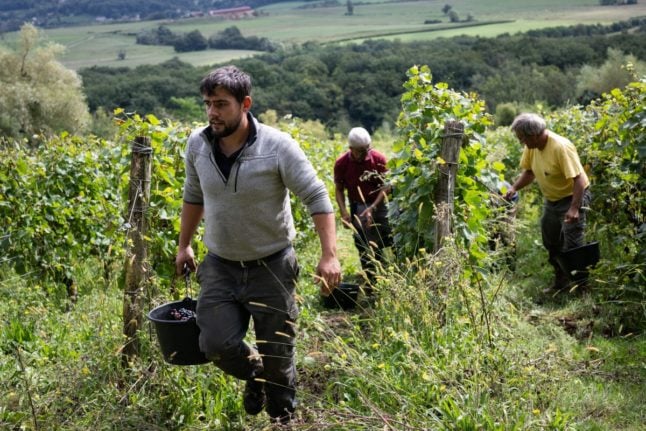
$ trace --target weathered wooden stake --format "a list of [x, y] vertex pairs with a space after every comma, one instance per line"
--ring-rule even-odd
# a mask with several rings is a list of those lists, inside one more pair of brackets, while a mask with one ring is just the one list
[[457, 163], [464, 134], [464, 125], [457, 121], [446, 121], [445, 126], [441, 149], [441, 158], [446, 162], [439, 166], [440, 175], [436, 191], [435, 201], [436, 209], [436, 220], [434, 246], [434, 251], [437, 252], [442, 246], [444, 239], [452, 235], [452, 220], [455, 180], [457, 169]]
[[145, 240], [147, 225], [146, 213], [150, 199], [150, 189], [152, 150], [149, 137], [137, 137], [133, 142], [130, 176], [128, 212], [127, 216], [129, 225], [127, 235], [123, 312], [123, 329], [126, 340], [123, 350], [123, 363], [127, 366], [128, 360], [139, 353], [138, 330], [142, 327], [143, 315], [144, 289], [147, 278], [147, 246]]

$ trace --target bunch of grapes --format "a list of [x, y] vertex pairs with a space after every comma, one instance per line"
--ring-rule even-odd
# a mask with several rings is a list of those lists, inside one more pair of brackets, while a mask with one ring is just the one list
[[169, 310], [169, 320], [184, 321], [188, 320], [191, 318], [195, 317], [195, 313], [191, 310], [185, 308], [181, 308], [177, 309], [173, 308]]

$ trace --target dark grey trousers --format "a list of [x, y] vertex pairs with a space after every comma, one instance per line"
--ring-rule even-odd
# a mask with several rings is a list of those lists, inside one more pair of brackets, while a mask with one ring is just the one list
[[556, 256], [563, 251], [583, 245], [584, 245], [584, 232], [586, 224], [586, 213], [591, 201], [591, 194], [589, 189], [585, 189], [582, 201], [582, 205], [580, 212], [579, 221], [575, 223], [565, 223], [564, 218], [571, 203], [573, 197], [567, 197], [554, 202], [545, 200], [541, 220], [541, 228], [543, 245], [547, 249], [549, 257], [549, 262], [558, 270], [559, 266], [556, 260]]
[[[299, 310], [295, 301], [295, 289], [299, 268], [294, 250], [290, 247], [284, 254], [270, 261], [260, 261], [256, 264], [243, 266], [239, 264], [226, 263], [209, 254], [198, 268], [197, 277], [201, 287], [196, 309], [197, 323], [200, 329], [200, 349], [224, 372], [242, 380], [261, 378], [265, 380], [265, 392], [267, 396], [267, 411], [270, 416], [277, 417], [293, 412], [296, 404], [295, 397], [296, 372], [294, 361], [295, 325]], [[252, 318], [260, 360], [251, 358], [252, 349], [244, 340], [249, 327]]]
[[366, 226], [365, 220], [359, 220], [358, 216], [366, 209], [366, 205], [354, 203], [351, 203], [350, 208], [351, 219], [355, 232], [353, 236], [355, 246], [359, 252], [360, 262], [362, 268], [371, 282], [375, 282], [375, 263], [377, 261], [383, 264], [385, 260], [384, 248], [392, 245], [392, 235], [388, 217], [388, 209], [383, 202], [372, 212], [373, 220], [373, 226]]

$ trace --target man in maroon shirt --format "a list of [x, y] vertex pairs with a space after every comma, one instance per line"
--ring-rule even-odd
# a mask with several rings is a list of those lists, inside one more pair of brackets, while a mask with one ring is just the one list
[[[348, 134], [349, 149], [336, 160], [334, 168], [335, 195], [344, 227], [354, 229], [354, 243], [359, 252], [361, 265], [370, 283], [374, 282], [376, 260], [382, 263], [384, 259], [383, 248], [390, 246], [392, 242], [385, 201], [386, 195], [389, 191], [389, 187], [384, 185], [384, 176], [387, 171], [386, 165], [387, 161], [383, 154], [371, 148], [371, 138], [369, 134], [364, 128], [355, 127]], [[349, 213], [346, 204], [346, 192], [350, 209]]]

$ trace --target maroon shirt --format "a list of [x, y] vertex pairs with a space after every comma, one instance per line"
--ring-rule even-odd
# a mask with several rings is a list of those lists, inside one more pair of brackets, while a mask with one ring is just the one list
[[[334, 167], [334, 180], [337, 187], [347, 190], [350, 203], [362, 203], [365, 198], [366, 204], [371, 204], [376, 198], [380, 189], [383, 185], [383, 174], [387, 172], [386, 165], [387, 161], [385, 156], [376, 150], [370, 149], [364, 160], [360, 162], [353, 160], [349, 151], [341, 155], [336, 161]], [[379, 175], [370, 175], [371, 172], [381, 174]], [[364, 198], [363, 200], [359, 192], [359, 187]]]

